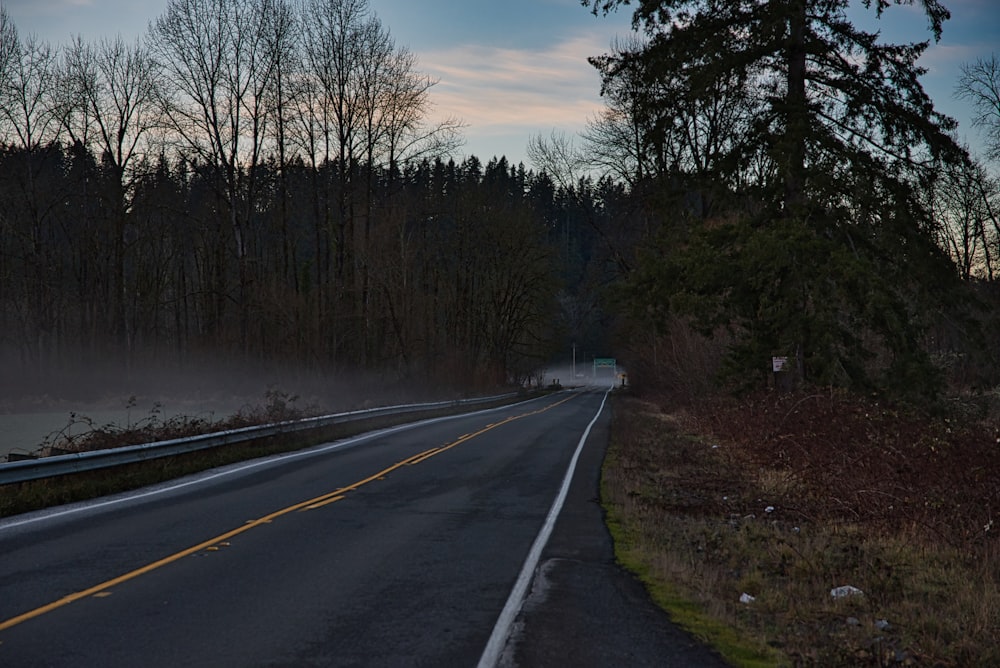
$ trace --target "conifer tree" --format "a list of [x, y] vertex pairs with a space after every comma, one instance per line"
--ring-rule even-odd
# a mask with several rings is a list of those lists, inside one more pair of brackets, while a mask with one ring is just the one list
[[[630, 280], [641, 312], [686, 313], [708, 332], [722, 325], [738, 334], [731, 358], [739, 371], [768, 369], [771, 355], [789, 355], [800, 379], [855, 385], [875, 380], [902, 387], [923, 389], [934, 386], [921, 326], [955, 299], [947, 287], [956, 287], [954, 267], [934, 242], [933, 224], [923, 196], [936, 168], [959, 162], [963, 154], [948, 133], [956, 124], [936, 111], [919, 80], [924, 71], [917, 61], [930, 43], [885, 44], [878, 33], [861, 30], [848, 19], [849, 0], [641, 0], [634, 5], [633, 25], [646, 33], [647, 45], [628, 56], [646, 76], [642, 104], [665, 102], [647, 93], [668, 77], [673, 97], [694, 104], [739, 81], [739, 94], [755, 93], [744, 140], [730, 143], [724, 163], [738, 166], [765, 165], [728, 182], [729, 210], [708, 224], [672, 225]], [[864, 0], [863, 5], [879, 19], [895, 5], [922, 5], [935, 40], [950, 14], [937, 0]], [[596, 14], [632, 4], [621, 0], [583, 0]], [[605, 86], [616, 70], [604, 59]], [[669, 182], [684, 183], [673, 173]]]

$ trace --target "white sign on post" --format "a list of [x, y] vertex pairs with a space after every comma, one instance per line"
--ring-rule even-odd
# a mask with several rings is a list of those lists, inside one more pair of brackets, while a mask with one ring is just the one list
[[782, 371], [788, 360], [787, 356], [776, 356], [772, 358], [772, 370], [776, 373]]

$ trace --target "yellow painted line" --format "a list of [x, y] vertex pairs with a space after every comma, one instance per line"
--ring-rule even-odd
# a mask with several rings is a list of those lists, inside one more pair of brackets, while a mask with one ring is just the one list
[[418, 453], [366, 478], [334, 491], [284, 508], [258, 519], [247, 521], [244, 525], [132, 571], [81, 591], [70, 594], [50, 603], [9, 619], [0, 623], [0, 632], [85, 598], [99, 595], [122, 584], [204, 550], [217, 549], [216, 545], [228, 544], [227, 540], [280, 517], [300, 510], [321, 506], [343, 498], [343, 494], [376, 480], [381, 480], [389, 473], [407, 465], [430, 458], [506, 423], [526, 417], [539, 414], [568, 401], [577, 395], [572, 394], [566, 398], [535, 411], [507, 418], [473, 433], [464, 435], [448, 445]]
[[478, 431], [460, 436], [458, 439], [433, 451], [428, 451], [427, 457], [423, 457], [418, 461], [421, 461], [435, 455], [448, 450], [458, 445], [474, 438], [502, 425], [527, 417], [540, 414], [569, 401], [578, 395], [572, 394], [557, 402], [545, 406], [540, 409], [518, 415], [510, 416], [498, 422], [489, 424]]
[[[161, 567], [193, 554], [218, 542], [221, 538], [217, 537], [197, 545], [95, 586], [66, 596], [58, 600], [0, 623], [0, 632], [7, 629], [60, 608], [84, 598], [89, 597], [153, 571]], [[232, 537], [259, 525], [261, 521], [255, 521], [222, 535], [226, 538]]]
[[345, 498], [345, 495], [338, 495], [321, 502], [319, 502], [308, 506], [303, 510], [313, 510], [327, 505], [336, 502]]
[[104, 591], [98, 593], [93, 596], [96, 598], [101, 598], [110, 597], [113, 593], [109, 591]]
[[429, 458], [441, 451], [441, 448], [433, 448], [418, 455], [409, 462], [409, 465], [414, 465], [424, 461]]

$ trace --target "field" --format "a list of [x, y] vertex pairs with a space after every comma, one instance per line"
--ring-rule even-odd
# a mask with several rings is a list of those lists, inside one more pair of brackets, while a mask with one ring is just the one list
[[870, 400], [829, 392], [793, 395], [765, 393], [749, 399], [720, 399], [682, 407], [663, 397], [616, 397], [613, 436], [603, 480], [603, 495], [621, 562], [638, 573], [675, 620], [716, 645], [735, 665], [902, 666], [1000, 666], [1000, 520], [1000, 430], [986, 403], [955, 402], [948, 414], [931, 417]]

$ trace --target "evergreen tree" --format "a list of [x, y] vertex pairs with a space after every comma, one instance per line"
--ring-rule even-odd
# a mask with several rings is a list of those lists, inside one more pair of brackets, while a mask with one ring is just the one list
[[[756, 91], [744, 141], [727, 144], [718, 164], [738, 165], [743, 172], [726, 183], [728, 206], [707, 221], [676, 184], [690, 183], [682, 168], [659, 178], [661, 184], [674, 185], [671, 218], [631, 279], [635, 304], [643, 313], [683, 312], [708, 331], [724, 325], [738, 336], [730, 358], [740, 372], [767, 370], [772, 355], [789, 355], [800, 378], [854, 385], [874, 380], [909, 388], [932, 388], [932, 371], [920, 332], [930, 317], [955, 300], [945, 290], [956, 285], [954, 268], [934, 242], [931, 217], [922, 197], [936, 167], [957, 162], [963, 153], [948, 134], [955, 122], [935, 111], [918, 78], [925, 72], [916, 62], [929, 43], [881, 44], [878, 33], [861, 31], [847, 17], [850, 0], [639, 0], [632, 21], [644, 29], [649, 42], [626, 56], [640, 64], [646, 93], [669, 78], [671, 94], [693, 108], [727, 90]], [[935, 0], [921, 2], [936, 39], [950, 13]], [[866, 0], [863, 4], [880, 18], [894, 4], [916, 4], [905, 0]], [[599, 14], [629, 3], [622, 0], [583, 0]], [[655, 104], [663, 100], [644, 93], [637, 101]], [[616, 71], [603, 60], [605, 80]], [[636, 68], [618, 68], [632, 77]]]

